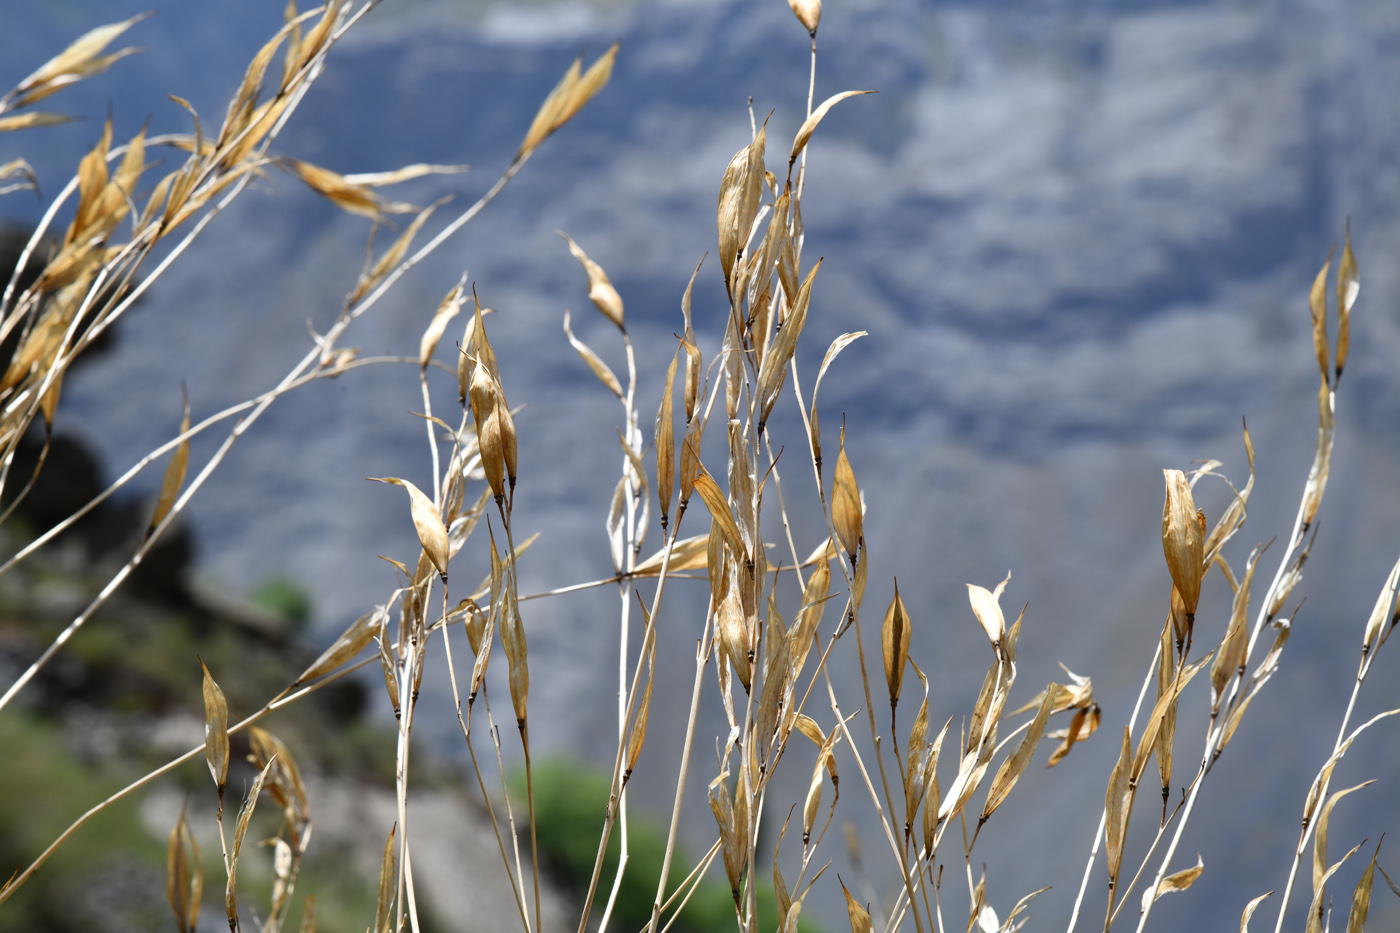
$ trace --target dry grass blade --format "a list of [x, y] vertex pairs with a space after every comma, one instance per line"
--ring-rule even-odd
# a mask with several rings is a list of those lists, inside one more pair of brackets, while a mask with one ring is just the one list
[[256, 767], [263, 768], [267, 776], [264, 782], [272, 799], [283, 811], [299, 851], [305, 848], [310, 824], [309, 802], [298, 766], [284, 743], [270, 732], [255, 726], [249, 730], [251, 751], [250, 760]]
[[[621, 385], [616, 376], [607, 364], [590, 348], [576, 337], [570, 328], [570, 312], [566, 309], [563, 321], [563, 328], [567, 338], [571, 345], [585, 362], [595, 375], [617, 398], [622, 399], [624, 395]], [[671, 369], [674, 374], [674, 362]]]
[[[804, 122], [796, 135], [792, 148], [789, 161], [789, 168], [797, 161], [799, 156], [805, 148], [817, 126], [835, 104], [850, 97], [878, 92], [872, 91], [853, 90], [839, 93], [830, 97], [818, 106]], [[816, 27], [810, 27], [814, 33]]]
[[581, 264], [589, 280], [589, 297], [601, 313], [622, 331], [626, 333], [624, 304], [621, 298], [602, 267], [591, 259], [587, 255], [570, 236], [562, 231], [556, 231], [566, 242], [571, 253]]
[[1303, 531], [1310, 527], [1315, 517], [1325, 490], [1330, 471], [1330, 459], [1333, 447], [1335, 422], [1334, 397], [1324, 376], [1320, 383], [1318, 398], [1319, 422], [1316, 455], [1305, 486], [1303, 516]]
[[343, 210], [382, 223], [386, 214], [401, 214], [419, 211], [417, 207], [405, 203], [389, 201], [372, 190], [369, 185], [353, 183], [345, 176], [323, 167], [299, 160], [287, 158], [278, 160], [277, 164], [287, 168], [308, 186]]
[[1144, 911], [1148, 909], [1148, 905], [1166, 894], [1184, 891], [1188, 889], [1191, 885], [1203, 872], [1203, 861], [1199, 853], [1197, 864], [1191, 868], [1176, 872], [1163, 879], [1155, 888], [1143, 892], [1142, 901], [1142, 907]]
[[1182, 669], [1177, 677], [1171, 690], [1159, 698], [1144, 727], [1132, 765], [1131, 780], [1134, 786], [1141, 777], [1156, 746], [1157, 737], [1168, 712], [1175, 706], [1180, 695], [1199, 672], [1211, 659], [1213, 655], [1208, 655]]
[[375, 187], [391, 185], [433, 174], [456, 174], [470, 171], [470, 165], [444, 165], [421, 163], [414, 163], [398, 169], [384, 172], [352, 174], [341, 176], [348, 184]]
[[1242, 914], [1240, 925], [1240, 933], [1248, 933], [1248, 924], [1254, 913], [1262, 902], [1275, 892], [1271, 891], [1256, 897], [1249, 902]]
[[1397, 587], [1400, 587], [1400, 561], [1397, 561], [1389, 575], [1378, 597], [1363, 634], [1362, 654], [1364, 658], [1375, 648], [1383, 627], [1387, 620], [1393, 618], [1392, 611], [1396, 599]]
[[242, 844], [264, 782], [273, 764], [270, 760], [256, 777], [240, 808], [235, 827], [234, 842], [229, 854], [228, 869], [225, 903], [227, 916], [231, 930], [236, 929], [238, 924], [237, 893], [237, 866]]
[[662, 398], [655, 420], [654, 434], [657, 462], [657, 483], [661, 525], [664, 535], [669, 523], [669, 511], [674, 489], [676, 464], [674, 435], [673, 392], [680, 351], [678, 347], [668, 368]]
[[1364, 929], [1369, 910], [1372, 887], [1380, 845], [1379, 841], [1371, 860], [1354, 890], [1345, 933], [1361, 933]]
[[0, 181], [17, 177], [22, 180], [6, 185], [0, 185], [0, 196], [17, 190], [38, 190], [38, 183], [37, 178], [28, 162], [22, 158], [17, 158], [0, 165]]
[[908, 659], [912, 631], [909, 618], [899, 593], [896, 580], [892, 600], [886, 612], [882, 626], [882, 641], [884, 665], [891, 707], [896, 706], [900, 694], [905, 663]]
[[[164, 521], [171, 511], [183, 485], [187, 469], [189, 450], [189, 438], [184, 438], [178, 446], [166, 468], [156, 506], [147, 529], [148, 536]], [[188, 395], [182, 388], [183, 404], [183, 416], [179, 433], [183, 435], [190, 429], [190, 409]]]
[[820, 260], [809, 272], [799, 289], [783, 325], [763, 357], [758, 376], [758, 393], [759, 401], [758, 428], [761, 434], [785, 382], [786, 373], [805, 323], [814, 278], [821, 265]]
[[1310, 906], [1307, 922], [1306, 933], [1324, 933], [1323, 915], [1327, 905], [1325, 899], [1325, 885], [1332, 875], [1354, 854], [1361, 848], [1364, 841], [1350, 850], [1324, 873], [1317, 891]]
[[1132, 762], [1131, 735], [1125, 726], [1120, 756], [1111, 773], [1105, 799], [1106, 857], [1111, 889], [1116, 885], [1121, 868], [1123, 849], [1132, 806], [1132, 792], [1130, 788], [1130, 774]]
[[1323, 383], [1330, 384], [1330, 350], [1326, 327], [1326, 280], [1331, 264], [1330, 257], [1315, 277], [1310, 291], [1309, 306], [1313, 330], [1313, 337], [1317, 362]]
[[400, 486], [408, 492], [410, 499], [412, 520], [423, 548], [429, 559], [442, 577], [446, 578], [449, 558], [449, 542], [447, 530], [434, 503], [411, 482], [393, 477], [370, 477], [371, 480]]
[[1249, 601], [1253, 575], [1261, 552], [1257, 546], [1249, 556], [1244, 577], [1235, 589], [1231, 617], [1224, 639], [1216, 652], [1211, 668], [1211, 703], [1212, 717], [1217, 715], [1224, 698], [1225, 687], [1233, 677], [1243, 674], [1247, 659]]
[[[347, 298], [347, 306], [352, 306], [382, 282], [389, 273], [401, 263], [413, 239], [438, 206], [449, 199], [445, 198], [419, 211], [415, 217], [393, 243], [358, 280], [355, 288]], [[408, 211], [417, 210], [411, 205], [397, 205]], [[347, 207], [353, 213], [362, 213]], [[381, 205], [386, 211], [390, 207]]]
[[170, 833], [167, 850], [167, 898], [178, 929], [182, 933], [192, 933], [196, 928], [202, 901], [202, 864], [198, 844], [186, 820], [186, 808], [183, 804], [176, 824]]
[[203, 697], [205, 712], [205, 753], [209, 769], [217, 788], [222, 812], [222, 800], [226, 783], [229, 758], [228, 709], [225, 696], [205, 664], [201, 661], [203, 672]]
[[591, 65], [587, 72], [580, 75], [582, 58], [576, 59], [539, 109], [515, 157], [517, 162], [524, 158], [547, 137], [562, 126], [609, 82], [619, 45], [615, 43]]
[[381, 609], [359, 616], [296, 680], [294, 686], [316, 679], [335, 670], [356, 656], [372, 641], [383, 622]]
[[60, 114], [44, 112], [30, 112], [9, 116], [0, 116], [0, 132], [6, 132], [24, 129], [60, 125], [71, 121], [75, 118]]
[[136, 48], [127, 48], [105, 56], [99, 55], [108, 45], [133, 25], [151, 16], [152, 12], [145, 12], [118, 23], [98, 27], [82, 35], [61, 52], [23, 80], [10, 92], [0, 99], [0, 110], [19, 108], [34, 103], [79, 80], [99, 74], [122, 57], [140, 51]]
[[1028, 765], [1042, 736], [1060, 685], [1051, 682], [1048, 686], [1040, 708], [1020, 744], [1001, 766], [995, 775], [980, 818], [982, 822], [986, 821], [1007, 797]]
[[1348, 220], [1344, 250], [1337, 277], [1338, 335], [1335, 370], [1338, 383], [1348, 357], [1350, 341], [1350, 313], [1359, 292], [1359, 276], [1354, 254], [1352, 250]]
[[838, 355], [848, 346], [856, 340], [869, 334], [865, 331], [857, 331], [843, 334], [834, 339], [825, 353], [813, 388], [810, 408], [815, 409], [819, 390], [827, 371]]
[[1327, 800], [1320, 813], [1316, 825], [1313, 865], [1313, 883], [1315, 896], [1321, 896], [1326, 877], [1329, 875], [1327, 859], [1328, 832], [1330, 817], [1333, 808], [1340, 799], [1375, 782], [1373, 779], [1349, 788], [1334, 792]]
[[393, 929], [393, 908], [395, 892], [395, 880], [397, 876], [397, 851], [394, 845], [397, 827], [396, 823], [392, 828], [384, 848], [378, 884], [374, 933], [390, 933]]
[[434, 354], [449, 321], [459, 313], [465, 298], [463, 282], [459, 282], [445, 296], [435, 311], [434, 315], [420, 340], [419, 357], [420, 371], [425, 371]]
[[873, 922], [868, 911], [854, 899], [842, 880], [841, 884], [845, 897], [852, 933], [873, 933]]
[[745, 545], [731, 508], [723, 492], [710, 474], [701, 465], [694, 481], [694, 488], [700, 495], [713, 520], [717, 524], [724, 541], [736, 559], [747, 562], [752, 559]]
[[978, 585], [966, 584], [970, 603], [975, 617], [986, 633], [998, 657], [1002, 656], [1006, 633], [1004, 615], [998, 602], [1012, 576], [1009, 571], [1007, 575], [992, 591]]
[[529, 686], [528, 647], [522, 619], [511, 586], [507, 592], [505, 609], [501, 619], [501, 640], [507, 658], [509, 686], [518, 727], [523, 728], [526, 721]]

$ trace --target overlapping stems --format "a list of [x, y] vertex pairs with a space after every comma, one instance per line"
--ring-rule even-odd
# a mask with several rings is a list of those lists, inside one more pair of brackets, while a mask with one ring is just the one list
[[[264, 167], [275, 163], [265, 153], [321, 70], [334, 43], [377, 4], [370, 0], [355, 10], [338, 1], [300, 15], [290, 5], [287, 25], [254, 57], [219, 136], [206, 140], [195, 115], [195, 134], [145, 138], [144, 130], [129, 146], [111, 147], [109, 122], [102, 140], [47, 212], [31, 238], [0, 301], [5, 334], [20, 327], [20, 351], [0, 390], [4, 482], [25, 428], [38, 412], [50, 423], [62, 375], [74, 358], [134, 304]], [[422, 210], [382, 199], [372, 188], [456, 167], [416, 166], [378, 175], [344, 176], [304, 163], [290, 163], [311, 187], [345, 209], [383, 223], [385, 213], [417, 212], [413, 221], [388, 250], [368, 264], [331, 327], [271, 390], [200, 421], [142, 459], [79, 511], [31, 543], [0, 567], [0, 574], [42, 547], [168, 452], [175, 452], [150, 528], [132, 556], [89, 604], [0, 698], [2, 709], [103, 604], [143, 559], [241, 437], [277, 399], [298, 387], [370, 364], [416, 362], [420, 367], [434, 468], [434, 499], [410, 487], [415, 522], [425, 546], [410, 586], [396, 590], [386, 606], [357, 620], [307, 672], [255, 715], [222, 734], [226, 735], [370, 662], [353, 660], [365, 646], [376, 640], [400, 726], [395, 771], [400, 822], [386, 851], [386, 872], [396, 865], [397, 884], [381, 886], [381, 921], [395, 902], [400, 926], [406, 909], [414, 930], [419, 929], [406, 828], [409, 738], [428, 639], [465, 610], [447, 611], [446, 564], [481, 518], [487, 496], [472, 509], [462, 510], [462, 488], [484, 466], [473, 425], [468, 424], [463, 382], [463, 423], [455, 433], [447, 484], [437, 483], [438, 449], [426, 387], [427, 367], [447, 368], [431, 358], [445, 321], [440, 309], [424, 338], [419, 358], [364, 357], [336, 345], [349, 326], [381, 301], [392, 286], [490, 203], [527, 162], [537, 145], [573, 117], [607, 82], [616, 46], [582, 75], [577, 61], [539, 111], [519, 150], [493, 186], [413, 254], [407, 252], [415, 234], [437, 205]], [[26, 882], [63, 842], [95, 814], [197, 755], [203, 746], [165, 764], [88, 810], [0, 891], [0, 903]], [[78, 214], [58, 255], [49, 262], [36, 285], [20, 291], [19, 278], [64, 203], [78, 192]], [[161, 180], [138, 213], [133, 186], [145, 169], [144, 146], [169, 144], [192, 153], [183, 166]], [[189, 439], [231, 418], [238, 421], [193, 480], [183, 485]], [[509, 454], [510, 498], [498, 489], [496, 501], [507, 539], [510, 606], [515, 607], [515, 545], [509, 516], [514, 484], [514, 432]], [[134, 276], [158, 243], [191, 217], [194, 224], [142, 280]], [[289, 879], [280, 875], [271, 923], [285, 917], [303, 846], [297, 846]], [[286, 64], [273, 97], [258, 103], [272, 55], [286, 42]], [[513, 671], [525, 671], [522, 629], [517, 608], [507, 651]], [[133, 237], [120, 248], [104, 244], [128, 211], [133, 219]], [[427, 607], [435, 574], [443, 583], [441, 615], [429, 625]], [[296, 770], [284, 750], [269, 782], [269, 793], [285, 793], [277, 777]], [[234, 925], [236, 844], [224, 861], [230, 878], [230, 923]], [[388, 608], [398, 600], [402, 612], [398, 639], [388, 637]], [[517, 719], [529, 761], [523, 694], [517, 701]], [[255, 790], [239, 817], [239, 837], [258, 795]], [[502, 395], [491, 424], [510, 420]], [[501, 590], [500, 568], [483, 590]], [[109, 181], [108, 163], [118, 161], [118, 173]], [[535, 872], [535, 917], [539, 914], [538, 876]], [[442, 535], [423, 537], [434, 521]], [[177, 922], [194, 925], [177, 910]], [[451, 299], [462, 300], [460, 282]]]

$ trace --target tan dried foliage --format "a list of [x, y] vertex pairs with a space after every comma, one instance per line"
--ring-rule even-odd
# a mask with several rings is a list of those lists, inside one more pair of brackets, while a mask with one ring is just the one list
[[1189, 484], [1184, 473], [1179, 470], [1169, 469], [1163, 471], [1167, 483], [1162, 522], [1162, 539], [1164, 554], [1173, 583], [1184, 605], [1188, 629], [1194, 617], [1199, 599], [1201, 581], [1204, 571], [1204, 514], [1196, 509]]
[[987, 635], [998, 657], [1002, 656], [1006, 632], [1004, 615], [999, 604], [999, 600], [1011, 578], [1010, 571], [1007, 575], [992, 591], [975, 584], [966, 584], [971, 607], [977, 620]]
[[896, 581], [892, 600], [886, 612], [882, 626], [882, 643], [884, 667], [891, 706], [897, 704], [901, 689], [905, 664], [909, 657], [909, 648], [912, 634], [909, 617], [899, 593]]
[[1199, 853], [1196, 866], [1167, 875], [1155, 888], [1150, 888], [1142, 893], [1142, 908], [1145, 912], [1151, 903], [1165, 894], [1186, 891], [1191, 885], [1203, 872], [1203, 861]]
[[796, 17], [808, 31], [814, 40], [819, 26], [822, 6], [820, 0], [788, 0], [789, 5]]
[[582, 57], [576, 59], [539, 109], [515, 157], [516, 162], [525, 158], [547, 137], [565, 124], [594, 96], [609, 82], [619, 45], [615, 43], [581, 75]]
[[[798, 158], [805, 149], [817, 126], [835, 104], [850, 97], [878, 92], [866, 90], [852, 90], [839, 93], [830, 97], [821, 103], [804, 122], [797, 133], [790, 153], [789, 166], [796, 162]], [[790, 0], [790, 2], [800, 2], [800, 0]], [[818, 3], [818, 16], [820, 7]], [[815, 27], [810, 28], [815, 32]]]
[[205, 712], [205, 754], [207, 763], [221, 801], [226, 783], [229, 758], [228, 709], [225, 696], [205, 664], [201, 661], [203, 672], [203, 684], [202, 689]]
[[561, 231], [556, 231], [566, 242], [571, 253], [581, 264], [589, 280], [589, 298], [603, 315], [622, 331], [626, 332], [624, 306], [621, 298], [602, 267], [588, 256], [569, 235]]
[[[189, 439], [185, 436], [177, 447], [165, 471], [156, 505], [147, 529], [148, 536], [162, 523], [172, 510], [183, 484], [187, 470], [189, 450]], [[184, 435], [190, 428], [190, 408], [187, 393], [183, 400], [183, 414], [179, 434]]]
[[1132, 763], [1131, 737], [1129, 730], [1125, 725], [1120, 755], [1111, 772], [1105, 799], [1106, 857], [1110, 883], [1116, 884], [1121, 869], [1123, 852], [1132, 805], [1132, 793], [1130, 786]]
[[116, 61], [142, 49], [129, 47], [107, 55], [101, 55], [108, 45], [133, 25], [149, 17], [151, 13], [145, 12], [118, 23], [98, 27], [82, 35], [62, 51], [24, 79], [11, 91], [0, 99], [0, 112], [26, 106], [43, 99], [67, 86], [105, 71]]
[[748, 240], [759, 210], [765, 173], [763, 161], [766, 141], [766, 126], [759, 128], [753, 140], [734, 155], [724, 173], [720, 188], [717, 213], [717, 224], [719, 243], [719, 256], [727, 287], [732, 301], [738, 301], [735, 286], [735, 264]]
[[874, 927], [872, 919], [868, 911], [854, 899], [842, 880], [841, 884], [845, 897], [852, 933], [873, 933]]
[[845, 429], [843, 423], [840, 440], [840, 450], [834, 476], [831, 505], [831, 519], [837, 535], [851, 560], [856, 560], [863, 537], [863, 512], [860, 492], [847, 455], [844, 441]]
[[394, 929], [393, 920], [393, 907], [396, 890], [395, 882], [397, 875], [397, 850], [395, 843], [397, 824], [392, 827], [384, 848], [379, 876], [376, 905], [374, 933], [390, 933]]
[[1044, 732], [1059, 686], [1052, 682], [1047, 687], [1045, 698], [1022, 740], [1015, 750], [1003, 763], [994, 776], [980, 819], [985, 822], [1005, 800], [1027, 767]]
[[409, 481], [394, 477], [371, 477], [370, 480], [400, 486], [409, 493], [412, 520], [425, 554], [441, 576], [446, 577], [447, 573], [450, 547], [447, 530], [436, 507], [430, 498]]
[[198, 843], [186, 819], [186, 806], [182, 804], [178, 819], [169, 836], [167, 850], [167, 874], [166, 886], [168, 902], [180, 933], [191, 933], [195, 931], [202, 902], [203, 883], [202, 864]]

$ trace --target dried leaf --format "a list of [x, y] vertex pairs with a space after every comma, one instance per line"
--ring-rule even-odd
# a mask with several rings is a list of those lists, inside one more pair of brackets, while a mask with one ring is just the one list
[[727, 499], [711, 475], [700, 465], [699, 472], [694, 481], [694, 489], [698, 492], [711, 515], [713, 521], [717, 522], [725, 542], [737, 559], [743, 561], [748, 561], [752, 559], [745, 546]]
[[1314, 461], [1305, 486], [1303, 512], [1303, 531], [1307, 530], [1314, 520], [1328, 481], [1330, 470], [1330, 459], [1333, 447], [1335, 421], [1334, 398], [1324, 377], [1320, 384], [1318, 398], [1319, 421], [1317, 447]]
[[1225, 688], [1232, 678], [1243, 675], [1247, 659], [1249, 599], [1253, 576], [1261, 550], [1257, 546], [1249, 556], [1243, 581], [1237, 587], [1233, 601], [1231, 618], [1226, 633], [1212, 663], [1211, 672], [1211, 703], [1212, 717], [1218, 714], [1224, 695]]
[[1105, 798], [1106, 854], [1110, 883], [1115, 885], [1121, 869], [1123, 849], [1132, 805], [1132, 792], [1130, 788], [1130, 771], [1132, 764], [1131, 734], [1125, 725], [1120, 756], [1112, 771]]
[[470, 171], [470, 165], [443, 165], [420, 163], [415, 163], [395, 170], [376, 173], [351, 174], [342, 176], [347, 183], [360, 186], [379, 187], [395, 184], [432, 174], [456, 174]]
[[1240, 933], [1248, 933], [1248, 923], [1256, 910], [1263, 900], [1272, 895], [1275, 891], [1270, 891], [1251, 900], [1247, 905], [1241, 916]]
[[198, 844], [186, 820], [186, 807], [182, 804], [178, 820], [169, 837], [167, 852], [167, 898], [178, 928], [183, 933], [192, 933], [196, 928], [202, 901], [202, 864]]
[[515, 157], [517, 162], [526, 156], [547, 137], [562, 126], [609, 82], [619, 44], [615, 43], [586, 72], [580, 76], [582, 58], [576, 59], [539, 109]]
[[865, 330], [843, 334], [832, 341], [825, 354], [813, 387], [811, 409], [815, 412], [817, 397], [821, 384], [830, 366], [838, 355], [848, 346], [856, 340], [868, 334]]
[[294, 684], [301, 684], [320, 677], [333, 671], [360, 653], [373, 639], [383, 621], [384, 611], [381, 607], [356, 619], [297, 679]]
[[366, 185], [350, 183], [347, 177], [326, 168], [299, 160], [287, 158], [278, 160], [277, 164], [287, 168], [308, 186], [343, 210], [382, 223], [386, 214], [423, 213], [416, 207], [405, 203], [389, 201], [379, 195]]
[[[570, 343], [600, 381], [620, 399], [624, 397], [622, 388], [617, 378], [610, 368], [585, 344], [576, 338], [570, 327], [570, 312], [566, 309], [564, 316], [564, 331]], [[674, 372], [674, 363], [672, 368]]]
[[421, 371], [425, 371], [440, 341], [448, 322], [459, 313], [464, 299], [464, 283], [459, 282], [444, 298], [436, 310], [433, 317], [420, 340], [419, 362]]
[[868, 911], [853, 899], [842, 880], [841, 885], [845, 896], [852, 933], [873, 933], [874, 928], [872, 919]]
[[118, 59], [141, 50], [129, 47], [113, 54], [99, 57], [104, 49], [131, 26], [153, 14], [145, 12], [118, 23], [98, 27], [82, 35], [61, 52], [23, 80], [6, 97], [13, 108], [25, 106], [44, 98], [70, 84], [102, 72]]
[[4, 132], [30, 128], [60, 125], [76, 119], [62, 114], [39, 112], [28, 112], [9, 116], [0, 116], [0, 132]]
[[994, 649], [1000, 658], [1002, 654], [1005, 635], [1005, 619], [999, 604], [999, 599], [1011, 577], [1010, 570], [1007, 575], [991, 592], [975, 584], [967, 584], [969, 598], [974, 614], [988, 636]]
[[394, 845], [397, 827], [395, 823], [384, 848], [379, 876], [374, 933], [390, 933], [394, 929], [392, 911], [396, 889], [397, 863], [396, 850]]
[[669, 512], [675, 481], [675, 457], [673, 399], [673, 389], [680, 351], [679, 347], [668, 368], [663, 394], [656, 418], [654, 435], [657, 454], [657, 478], [661, 520], [663, 532], [668, 528]]
[[38, 183], [37, 178], [28, 162], [22, 158], [17, 158], [0, 165], [0, 181], [10, 178], [18, 177], [23, 180], [7, 185], [0, 185], [0, 195], [17, 190], [27, 189], [38, 190]]
[[1309, 303], [1316, 356], [1323, 383], [1329, 384], [1330, 353], [1326, 325], [1326, 279], [1331, 263], [1330, 257], [1315, 278], [1310, 291]]
[[1307, 933], [1322, 933], [1323, 929], [1322, 918], [1326, 903], [1324, 899], [1326, 881], [1362, 846], [1361, 842], [1345, 854], [1342, 858], [1327, 869], [1322, 878], [1322, 885], [1314, 896], [1308, 915], [1306, 929]]
[[567, 241], [570, 251], [582, 266], [589, 280], [589, 297], [602, 314], [622, 331], [626, 332], [623, 301], [601, 266], [589, 258], [571, 237], [562, 231], [555, 231]]
[[370, 477], [371, 480], [400, 486], [406, 489], [410, 497], [412, 520], [425, 553], [441, 576], [446, 577], [449, 557], [449, 542], [447, 530], [433, 502], [411, 482], [393, 477]]
[[885, 615], [882, 627], [882, 641], [884, 664], [891, 706], [897, 704], [901, 689], [905, 663], [908, 659], [911, 634], [910, 621], [899, 594], [896, 580], [894, 595]]
[[227, 727], [228, 709], [225, 696], [205, 664], [201, 661], [203, 672], [203, 699], [205, 710], [205, 752], [207, 763], [219, 794], [222, 809], [222, 797], [226, 783], [229, 755], [229, 740]]
[[1142, 901], [1142, 909], [1144, 913], [1155, 900], [1166, 894], [1187, 890], [1203, 871], [1203, 860], [1198, 853], [1198, 862], [1194, 867], [1173, 873], [1162, 879], [1155, 889], [1150, 889], [1143, 892]]
[[238, 913], [237, 908], [237, 864], [244, 838], [264, 782], [272, 766], [272, 762], [268, 762], [255, 779], [245, 798], [237, 816], [233, 844], [229, 853], [228, 876], [225, 901], [226, 913], [232, 928], [236, 929]]
[[1354, 254], [1351, 245], [1348, 221], [1345, 245], [1336, 283], [1339, 321], [1336, 360], [1336, 378], [1338, 382], [1344, 369], [1349, 350], [1350, 337], [1349, 316], [1359, 292], [1359, 278]]
[[[156, 506], [147, 530], [147, 536], [150, 536], [169, 514], [174, 505], [184, 481], [187, 469], [189, 440], [186, 436], [178, 445], [166, 469]], [[187, 394], [182, 387], [183, 403], [183, 416], [179, 433], [183, 435], [190, 429], [190, 408]]]
[[1315, 895], [1320, 896], [1328, 873], [1327, 858], [1328, 832], [1331, 811], [1339, 800], [1353, 792], [1375, 783], [1374, 779], [1349, 788], [1337, 791], [1330, 795], [1322, 809], [1316, 823], [1313, 865], [1313, 883]]
[[981, 820], [986, 821], [1008, 796], [1029, 763], [1042, 736], [1052, 708], [1059, 685], [1052, 682], [1048, 686], [1040, 708], [1015, 751], [1003, 763], [995, 775], [981, 815]]
[[[806, 119], [800, 128], [795, 138], [792, 148], [789, 161], [790, 166], [796, 162], [799, 156], [808, 143], [817, 126], [833, 106], [840, 101], [853, 96], [875, 93], [875, 91], [845, 91], [832, 96], [820, 104]], [[815, 32], [814, 25], [810, 31]], [[789, 0], [790, 4], [796, 0]]]
[[[382, 282], [385, 277], [402, 261], [413, 238], [438, 206], [446, 202], [447, 197], [419, 211], [414, 218], [393, 243], [358, 280], [355, 288], [347, 298], [347, 305], [352, 306]], [[417, 210], [410, 205], [401, 205], [407, 210]]]
[[1354, 890], [1345, 933], [1363, 933], [1368, 914], [1375, 868], [1380, 846], [1379, 842], [1371, 860]]

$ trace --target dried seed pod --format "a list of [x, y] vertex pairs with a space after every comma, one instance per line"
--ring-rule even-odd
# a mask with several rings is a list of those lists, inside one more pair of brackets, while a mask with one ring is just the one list
[[222, 800], [227, 778], [229, 754], [229, 741], [227, 725], [228, 713], [227, 703], [223, 692], [201, 660], [203, 672], [203, 696], [205, 711], [205, 750], [206, 760], [217, 789], [222, 812]]
[[896, 581], [894, 595], [885, 615], [882, 627], [882, 640], [884, 664], [891, 707], [897, 704], [901, 688], [904, 668], [908, 657], [911, 635], [910, 623]]
[[844, 437], [845, 429], [843, 423], [840, 440], [840, 451], [835, 472], [831, 505], [832, 522], [836, 532], [851, 559], [855, 561], [863, 539], [863, 512], [859, 488], [845, 450]]
[[447, 530], [433, 502], [411, 482], [393, 477], [371, 477], [370, 480], [401, 486], [410, 495], [412, 519], [425, 554], [441, 576], [446, 579], [450, 548]]
[[420, 338], [419, 369], [425, 371], [440, 341], [448, 322], [459, 313], [464, 299], [464, 285], [460, 281], [444, 298], [436, 310], [432, 319]]
[[623, 301], [601, 266], [591, 259], [587, 255], [567, 233], [556, 231], [565, 239], [572, 254], [579, 261], [587, 275], [589, 282], [589, 297], [603, 315], [622, 331], [626, 332]]
[[1123, 849], [1131, 810], [1131, 794], [1130, 773], [1132, 758], [1130, 732], [1125, 725], [1120, 756], [1111, 773], [1105, 800], [1106, 854], [1110, 883], [1115, 886], [1121, 869]]
[[760, 127], [751, 143], [738, 151], [732, 158], [723, 175], [718, 201], [717, 220], [720, 259], [727, 289], [732, 300], [736, 300], [734, 271], [736, 262], [750, 234], [759, 208], [765, 172], [763, 162], [766, 139], [766, 127]]
[[788, 0], [789, 5], [795, 15], [812, 37], [814, 40], [819, 25], [822, 7], [821, 0]]
[[523, 159], [540, 143], [569, 120], [595, 95], [607, 84], [610, 78], [619, 44], [615, 43], [581, 75], [581, 58], [575, 60], [559, 83], [551, 92], [539, 109], [515, 157], [517, 162]]
[[1330, 350], [1326, 327], [1326, 280], [1331, 264], [1330, 254], [1329, 258], [1317, 274], [1310, 289], [1309, 302], [1316, 356], [1322, 380], [1326, 384], [1330, 385]]
[[1006, 635], [1004, 615], [999, 605], [999, 599], [1011, 577], [1009, 570], [1007, 576], [991, 591], [975, 584], [967, 584], [969, 598], [974, 614], [988, 636], [998, 657], [1002, 657]]
[[1336, 358], [1336, 379], [1338, 384], [1348, 356], [1350, 339], [1349, 315], [1359, 292], [1359, 277], [1354, 254], [1351, 245], [1348, 220], [1344, 250], [1338, 272], [1336, 285], [1339, 322]]
[[852, 933], [873, 933], [874, 926], [869, 912], [852, 897], [842, 881], [841, 885], [845, 896]]
[[1182, 600], [1188, 632], [1194, 621], [1204, 569], [1204, 513], [1197, 510], [1187, 478], [1181, 470], [1164, 470], [1166, 490], [1162, 522], [1162, 538], [1165, 557], [1172, 580]]
[[179, 931], [183, 933], [194, 933], [202, 902], [202, 862], [197, 841], [186, 819], [186, 809], [183, 803], [178, 819], [169, 836], [167, 855], [167, 897]]

